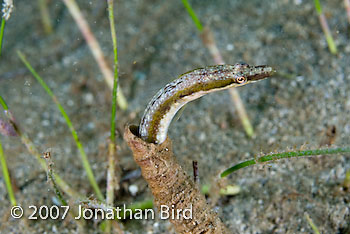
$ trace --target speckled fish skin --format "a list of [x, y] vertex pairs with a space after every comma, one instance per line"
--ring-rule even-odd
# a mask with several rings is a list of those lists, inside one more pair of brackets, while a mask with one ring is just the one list
[[139, 133], [141, 138], [147, 142], [152, 143], [160, 144], [165, 141], [167, 134], [168, 128], [173, 118], [178, 110], [187, 103], [196, 99], [206, 94], [220, 90], [241, 86], [250, 83], [269, 77], [275, 72], [270, 66], [251, 66], [247, 64], [238, 63], [234, 65], [220, 65], [210, 66], [193, 70], [183, 74], [160, 90], [157, 93], [152, 99], [148, 105], [141, 120]]

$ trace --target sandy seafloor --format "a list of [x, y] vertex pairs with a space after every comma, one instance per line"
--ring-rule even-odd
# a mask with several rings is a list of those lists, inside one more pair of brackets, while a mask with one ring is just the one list
[[[350, 193], [342, 188], [346, 170], [350, 170], [350, 154], [283, 160], [267, 165], [259, 165], [242, 169], [221, 181], [218, 174], [234, 164], [261, 154], [296, 149], [316, 149], [325, 141], [327, 129], [335, 125], [336, 136], [333, 147], [350, 145], [350, 32], [343, 1], [321, 1], [338, 49], [338, 55], [332, 55], [329, 51], [312, 1], [301, 0], [245, 1], [198, 1], [190, 1], [203, 23], [212, 29], [219, 48], [226, 62], [232, 64], [242, 61], [252, 65], [267, 64], [273, 66], [280, 74], [271, 79], [239, 88], [240, 93], [255, 130], [255, 137], [251, 139], [246, 136], [236, 115], [230, 112], [232, 104], [227, 91], [208, 95], [188, 105], [178, 121], [172, 124], [169, 132], [178, 160], [188, 172], [192, 175], [192, 160], [198, 160], [200, 183], [240, 185], [242, 191], [234, 196], [215, 198], [214, 193], [207, 198], [232, 233], [313, 233], [305, 217], [306, 212], [322, 233], [350, 233]], [[68, 11], [61, 1], [48, 1], [55, 32], [48, 36], [44, 34], [36, 1], [17, 0], [12, 16], [6, 25], [5, 37], [0, 62], [0, 93], [6, 100], [21, 127], [31, 137], [41, 153], [48, 150], [52, 152], [55, 170], [78, 191], [88, 196], [93, 193], [81, 164], [79, 153], [62, 117], [53, 102], [25, 68], [15, 52], [21, 50], [53, 90], [66, 109], [82, 141], [101, 189], [105, 191], [111, 98], [111, 94], [81, 34]], [[121, 85], [129, 101], [129, 109], [125, 111], [118, 110], [117, 117], [119, 154], [123, 177], [138, 168], [121, 136], [126, 123], [138, 124], [145, 107], [153, 95], [167, 83], [186, 71], [213, 64], [213, 60], [201, 42], [195, 27], [180, 1], [151, 0], [116, 1], [116, 21]], [[17, 138], [1, 136], [11, 175], [16, 186], [16, 198], [23, 207], [55, 204], [55, 195], [38, 163]], [[3, 179], [0, 179], [0, 233], [70, 233], [76, 231], [76, 225], [71, 220], [59, 221], [48, 220], [30, 221], [25, 218], [18, 220], [8, 218], [10, 207]], [[78, 1], [111, 66], [113, 55], [105, 1], [85, 1]], [[120, 205], [153, 198], [145, 182], [140, 176], [122, 182], [114, 204]], [[124, 221], [124, 230], [129, 233], [174, 233], [169, 221], [156, 220]], [[97, 222], [89, 221], [86, 229], [91, 233], [98, 232]], [[138, 193], [134, 196], [127, 190], [130, 185], [138, 186]]]

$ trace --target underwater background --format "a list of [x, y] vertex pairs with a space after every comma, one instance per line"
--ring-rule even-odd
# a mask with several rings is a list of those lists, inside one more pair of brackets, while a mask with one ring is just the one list
[[[228, 92], [224, 91], [207, 95], [189, 104], [170, 127], [169, 133], [178, 162], [192, 175], [192, 161], [198, 161], [199, 186], [212, 185], [206, 198], [232, 233], [313, 233], [308, 216], [322, 233], [350, 233], [350, 185], [346, 184], [346, 172], [350, 170], [350, 153], [344, 154], [278, 160], [268, 164], [259, 164], [242, 169], [224, 178], [219, 176], [222, 171], [237, 163], [268, 153], [308, 149], [350, 147], [350, 24], [343, 1], [322, 0], [321, 4], [337, 49], [336, 54], [330, 51], [313, 1], [299, 0], [244, 1], [240, 0], [228, 1], [190, 0], [192, 7], [204, 26], [210, 28], [221, 55], [227, 64], [243, 62], [253, 65], [270, 65], [278, 71], [272, 78], [253, 84], [237, 88], [254, 130], [254, 137], [247, 137]], [[48, 34], [43, 27], [38, 1], [15, 0], [13, 12], [6, 23], [0, 59], [0, 96], [4, 98], [22, 131], [26, 133], [40, 152], [51, 152], [54, 170], [77, 191], [88, 197], [94, 194], [81, 161], [79, 151], [63, 118], [52, 100], [31, 74], [16, 53], [21, 51], [55, 94], [70, 118], [82, 143], [100, 189], [105, 193], [112, 94], [84, 38], [64, 3], [56, 0], [46, 1], [53, 32]], [[181, 1], [131, 0], [115, 2], [114, 8], [118, 45], [119, 84], [128, 102], [127, 110], [117, 109], [117, 152], [121, 178], [114, 202], [116, 206], [151, 200], [152, 196], [123, 138], [124, 126], [129, 123], [138, 125], [146, 105], [156, 92], [178, 76], [193, 69], [215, 64], [196, 27]], [[45, 172], [18, 137], [0, 135], [17, 201], [22, 207], [60, 204]], [[73, 220], [42, 220], [14, 219], [9, 216], [10, 205], [2, 172], [0, 178], [0, 233], [70, 233], [78, 228]], [[106, 1], [90, 1], [76, 0], [99, 43], [109, 66], [113, 68], [113, 50]], [[126, 233], [175, 233], [169, 221], [156, 220], [124, 220], [121, 225]], [[238, 194], [220, 195], [218, 189], [230, 185], [240, 188]], [[100, 232], [99, 222], [88, 221], [85, 228], [90, 233]], [[7, 119], [1, 110], [0, 119]], [[26, 217], [31, 213], [26, 209]]]

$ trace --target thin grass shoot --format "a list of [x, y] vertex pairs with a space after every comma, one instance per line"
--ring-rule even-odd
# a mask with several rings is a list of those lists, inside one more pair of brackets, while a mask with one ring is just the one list
[[344, 153], [350, 153], [350, 147], [340, 147], [338, 148], [330, 148], [320, 149], [310, 150], [292, 151], [277, 153], [264, 155], [259, 157], [255, 159], [248, 160], [235, 165], [232, 167], [227, 169], [223, 172], [221, 173], [220, 177], [225, 177], [230, 174], [242, 168], [261, 163], [268, 163], [276, 161], [276, 160], [289, 158], [300, 157], [314, 156], [321, 155], [337, 154]]
[[14, 193], [8, 169], [5, 156], [2, 145], [1, 140], [0, 141], [0, 162], [1, 164], [3, 177], [5, 182], [8, 193], [9, 198], [12, 206], [16, 206], [17, 204], [17, 202]]
[[18, 51], [18, 55], [23, 63], [47, 93], [53, 100], [59, 110], [65, 121], [69, 129], [70, 130], [75, 142], [80, 153], [83, 166], [87, 174], [89, 181], [93, 188], [99, 200], [104, 200], [102, 193], [99, 188], [92, 170], [86, 154], [82, 144], [80, 141], [76, 131], [72, 123], [65, 110], [54, 94], [45, 82], [34, 69], [25, 57], [20, 51]]

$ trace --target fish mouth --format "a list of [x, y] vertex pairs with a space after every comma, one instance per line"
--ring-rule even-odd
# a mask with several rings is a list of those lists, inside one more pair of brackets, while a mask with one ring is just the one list
[[259, 65], [261, 66], [256, 66], [250, 67], [248, 72], [247, 78], [248, 82], [255, 82], [269, 77], [276, 73], [276, 70], [269, 66], [265, 65]]

